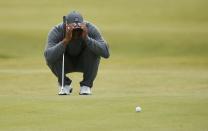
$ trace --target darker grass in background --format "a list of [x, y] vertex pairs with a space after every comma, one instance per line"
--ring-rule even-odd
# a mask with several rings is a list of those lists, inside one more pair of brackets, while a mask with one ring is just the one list
[[207, 57], [208, 44], [207, 33], [208, 35], [207, 28], [208, 16], [206, 12], [208, 11], [206, 7], [208, 1], [204, 0], [196, 0], [186, 1], [188, 0], [176, 1], [154, 0], [142, 1], [130, 0], [132, 1], [123, 0], [119, 1], [117, 0], [101, 2], [93, 0], [81, 3], [77, 1], [63, 1], [59, 2], [53, 1], [30, 1], [23, 0], [11, 2], [0, 1], [1, 12], [0, 15], [1, 20], [0, 27], [1, 28], [0, 35], [0, 41], [2, 41], [0, 45], [1, 56], [0, 58], [5, 59], [31, 57], [38, 57], [42, 58], [42, 54], [45, 44], [47, 33], [52, 26], [62, 21], [62, 16], [71, 10], [76, 9], [83, 13], [86, 19], [91, 21], [101, 28], [102, 33], [109, 43], [112, 51], [112, 56], [131, 56], [143, 58], [150, 57]]

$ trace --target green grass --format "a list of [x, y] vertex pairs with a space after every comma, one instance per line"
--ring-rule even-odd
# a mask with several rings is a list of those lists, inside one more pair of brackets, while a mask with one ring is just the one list
[[[208, 9], [206, 0], [148, 0], [144, 1], [138, 0], [116, 0], [98, 1], [94, 0], [84, 1], [73, 1], [38, 0], [34, 1], [22, 0], [18, 0], [10, 1], [0, 0], [0, 109], [0, 130], [7, 131], [25, 131], [32, 130], [36, 131], [45, 130], [55, 131], [59, 130], [96, 131], [139, 131], [137, 130], [152, 131], [170, 130], [177, 131], [204, 131], [208, 130], [208, 110], [208, 37]], [[62, 16], [72, 9], [78, 10], [84, 15], [86, 19], [96, 24], [101, 30], [103, 35], [109, 43], [111, 52], [111, 58], [107, 60], [102, 60], [97, 78], [94, 84], [93, 95], [88, 97], [78, 95], [79, 91], [79, 82], [82, 78], [82, 74], [77, 73], [69, 74], [73, 81], [74, 93], [70, 96], [65, 96], [61, 97], [57, 95], [57, 81], [45, 64], [43, 53], [47, 34], [51, 27], [62, 21]], [[136, 114], [135, 109], [136, 106], [142, 106], [142, 112]]]

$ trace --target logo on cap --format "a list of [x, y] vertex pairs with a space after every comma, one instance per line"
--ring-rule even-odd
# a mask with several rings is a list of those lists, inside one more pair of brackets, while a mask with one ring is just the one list
[[78, 17], [75, 17], [74, 22], [78, 23], [79, 21]]

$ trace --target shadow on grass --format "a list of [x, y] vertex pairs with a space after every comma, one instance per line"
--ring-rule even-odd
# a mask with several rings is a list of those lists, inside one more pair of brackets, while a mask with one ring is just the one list
[[17, 58], [15, 56], [4, 54], [0, 54], [0, 59], [8, 59]]

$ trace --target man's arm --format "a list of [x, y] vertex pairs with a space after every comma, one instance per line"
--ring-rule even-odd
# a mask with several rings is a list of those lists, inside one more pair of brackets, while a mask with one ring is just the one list
[[66, 35], [64, 38], [63, 33], [64, 32], [58, 31], [57, 27], [55, 27], [49, 32], [48, 37], [47, 43], [44, 54], [47, 62], [49, 63], [53, 63], [59, 59], [63, 54], [65, 50], [65, 48], [71, 39], [72, 37], [72, 32], [73, 28], [74, 28], [72, 24], [67, 24], [66, 27]]
[[97, 28], [93, 26], [91, 26], [90, 28], [89, 26], [88, 32], [89, 30], [88, 34], [89, 35], [87, 35], [85, 40], [87, 45], [96, 55], [101, 56], [105, 58], [109, 58], [110, 55], [109, 50], [108, 44], [106, 42], [101, 35]]
[[60, 41], [60, 37], [61, 37], [60, 33], [57, 29], [57, 27], [55, 27], [49, 32], [47, 41], [46, 46], [44, 53], [45, 58], [48, 63], [53, 63], [59, 59], [61, 57], [65, 50], [64, 43], [64, 41]]

